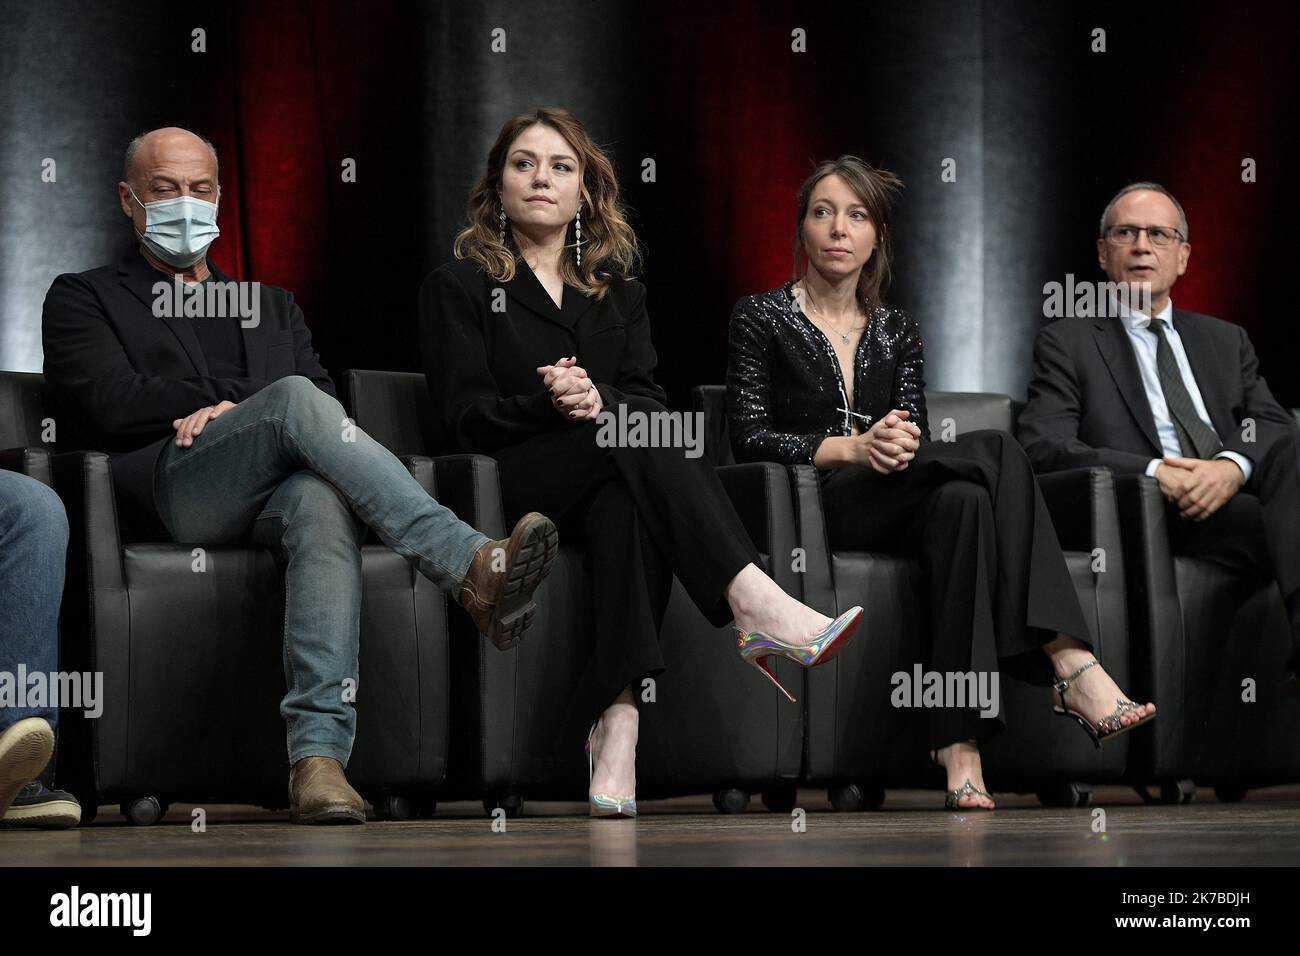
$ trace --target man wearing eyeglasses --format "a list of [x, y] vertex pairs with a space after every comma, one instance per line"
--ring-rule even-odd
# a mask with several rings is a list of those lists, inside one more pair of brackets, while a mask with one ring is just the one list
[[[1161, 185], [1143, 181], [1123, 187], [1104, 210], [1097, 245], [1099, 265], [1134, 309], [1113, 300], [1111, 317], [1061, 320], [1045, 327], [1037, 338], [1027, 405], [1019, 419], [1018, 436], [1039, 473], [1102, 465], [1117, 473], [1154, 476], [1169, 504], [1171, 545], [1176, 554], [1198, 555], [1243, 573], [1277, 578], [1285, 597], [1293, 634], [1293, 651], [1287, 669], [1293, 676], [1300, 667], [1300, 428], [1275, 399], [1259, 372], [1255, 352], [1243, 328], [1210, 316], [1174, 309], [1169, 293], [1188, 265], [1191, 249], [1187, 219], [1180, 203]], [[1137, 304], [1149, 302], [1150, 316]]]

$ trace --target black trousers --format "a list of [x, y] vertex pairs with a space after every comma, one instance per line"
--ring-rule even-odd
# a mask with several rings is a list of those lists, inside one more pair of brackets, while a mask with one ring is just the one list
[[[725, 492], [708, 457], [687, 458], [683, 448], [601, 447], [597, 442], [598, 424], [591, 421], [567, 424], [496, 452], [506, 518], [512, 522], [527, 511], [540, 511], [556, 522], [562, 542], [583, 541], [590, 571], [596, 646], [574, 701], [574, 710], [588, 725], [629, 685], [665, 670], [658, 641], [675, 573], [698, 608], [716, 626], [724, 626], [733, 616], [725, 597], [725, 587], [748, 563], [765, 566]], [[666, 412], [660, 403], [636, 396], [625, 403], [629, 412]]]
[[[906, 470], [883, 476], [867, 466], [842, 466], [822, 476], [822, 492], [830, 547], [837, 551], [881, 551], [918, 558], [929, 586], [931, 637], [929, 669], [944, 673], [1005, 671], [1042, 685], [1051, 681], [1050, 663], [1040, 648], [1062, 632], [1091, 646], [1092, 641], [1053, 526], [1027, 456], [1009, 432], [972, 431], [951, 442], [926, 442]], [[1003, 718], [981, 718], [977, 710], [946, 707], [931, 710], [930, 742], [936, 749], [961, 740], [983, 740], [1004, 729]]]
[[1172, 553], [1202, 558], [1218, 563], [1239, 574], [1277, 581], [1285, 599], [1292, 631], [1293, 645], [1291, 668], [1300, 664], [1300, 433], [1288, 433], [1274, 441], [1266, 455], [1256, 463], [1249, 482], [1214, 514], [1200, 522], [1183, 519], [1174, 503], [1167, 504], [1167, 522]]

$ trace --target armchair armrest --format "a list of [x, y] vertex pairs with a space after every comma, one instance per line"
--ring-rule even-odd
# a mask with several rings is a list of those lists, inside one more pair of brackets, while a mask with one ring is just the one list
[[768, 572], [788, 593], [799, 594], [798, 572], [794, 571], [792, 550], [797, 546], [797, 528], [794, 517], [788, 476], [783, 466], [773, 463], [745, 463], [716, 467], [716, 473], [753, 543], [768, 556]]
[[1124, 544], [1128, 566], [1132, 569], [1131, 581], [1139, 590], [1130, 589], [1131, 597], [1147, 603], [1156, 595], [1173, 601], [1173, 610], [1177, 612], [1177, 599], [1172, 552], [1169, 546], [1165, 502], [1156, 479], [1143, 475], [1125, 475], [1115, 480], [1121, 519], [1124, 529]]
[[496, 461], [488, 456], [472, 454], [459, 454], [432, 458], [438, 500], [452, 511], [462, 520], [495, 539], [506, 537], [508, 530], [505, 525]]
[[1156, 479], [1143, 475], [1125, 475], [1116, 479], [1126, 558], [1131, 652], [1131, 695], [1158, 700], [1164, 727], [1155, 729], [1163, 745], [1175, 740], [1184, 720], [1181, 692], [1167, 695], [1160, 691], [1177, 684], [1185, 670], [1182, 610], [1176, 584], [1174, 561], [1167, 533], [1166, 504]]
[[798, 545], [804, 550], [805, 568], [802, 578], [802, 600], [810, 606], [833, 617], [839, 613], [838, 602], [835, 590], [832, 560], [825, 523], [818, 470], [810, 465], [797, 465], [787, 468], [793, 496]]
[[48, 449], [33, 447], [20, 447], [0, 450], [0, 469], [15, 472], [37, 480], [48, 486], [53, 488], [52, 457]]
[[80, 577], [91, 591], [117, 591], [125, 601], [125, 586], [120, 532], [113, 485], [110, 457], [104, 452], [78, 452], [53, 455], [54, 488], [64, 503], [70, 525], [69, 579]]
[[434, 464], [432, 459], [427, 456], [419, 455], [399, 455], [399, 460], [405, 465], [412, 476], [431, 497], [436, 497], [436, 484]]
[[1105, 551], [1107, 567], [1122, 571], [1123, 555], [1114, 475], [1108, 467], [1090, 467], [1039, 475], [1037, 480], [1063, 550], [1092, 552], [1099, 547]]
[[[65, 583], [60, 619], [60, 667], [67, 671], [104, 672], [104, 699], [112, 703], [112, 720], [124, 720], [129, 692], [127, 669], [115, 665], [129, 658], [130, 636], [129, 596], [126, 589], [120, 529], [116, 507], [110, 457], [106, 453], [77, 451], [53, 455], [54, 488], [64, 503], [70, 532]], [[107, 732], [96, 745], [89, 721], [76, 709], [61, 713], [57, 775], [61, 785], [77, 793], [92, 794], [99, 790], [100, 747], [117, 748], [112, 758], [124, 766], [126, 741], [124, 730]]]
[[1114, 474], [1110, 468], [1098, 466], [1071, 470], [1038, 476], [1038, 482], [1063, 551], [1088, 554], [1095, 610], [1085, 601], [1084, 610], [1089, 622], [1095, 653], [1103, 656], [1109, 671], [1120, 682], [1128, 680], [1131, 655], [1129, 618], [1127, 564]]

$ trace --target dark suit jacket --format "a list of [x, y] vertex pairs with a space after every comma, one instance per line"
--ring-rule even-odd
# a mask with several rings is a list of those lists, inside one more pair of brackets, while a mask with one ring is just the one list
[[[666, 403], [666, 395], [652, 380], [656, 357], [651, 341], [644, 286], [637, 280], [617, 279], [600, 302], [566, 285], [559, 309], [526, 263], [520, 259], [514, 279], [498, 284], [470, 258], [445, 264], [427, 277], [420, 292], [420, 335], [423, 364], [436, 417], [441, 421], [440, 448], [447, 452], [488, 453], [565, 424], [535, 369], [573, 355], [599, 390], [606, 406], [635, 395]], [[493, 311], [493, 302], [499, 302], [504, 311]]]
[[[1064, 318], [1041, 330], [1035, 344], [1033, 377], [1028, 389], [1028, 403], [1019, 417], [1018, 436], [1037, 472], [1049, 472], [1100, 465], [1120, 474], [1143, 474], [1151, 459], [1164, 457], [1131, 342], [1120, 318]], [[1295, 422], [1277, 402], [1259, 373], [1256, 356], [1244, 328], [1209, 316], [1175, 309], [1172, 315], [1208, 413], [1225, 449], [1241, 454], [1257, 466], [1278, 436], [1295, 428]], [[1243, 441], [1241, 422], [1249, 417], [1256, 421], [1255, 442]]]
[[[45, 300], [43, 315], [44, 372], [55, 415], [59, 448], [105, 451], [111, 454], [115, 488], [128, 537], [166, 538], [153, 499], [153, 473], [159, 453], [173, 436], [172, 421], [224, 400], [239, 403], [276, 379], [296, 374], [311, 378], [321, 389], [334, 396], [335, 387], [311, 346], [311, 336], [291, 293], [276, 287], [260, 285], [259, 325], [241, 329], [246, 356], [247, 378], [211, 377], [190, 318], [160, 318], [153, 315], [154, 284], [169, 279], [152, 268], [134, 245], [117, 264], [55, 278]], [[229, 277], [208, 263], [215, 279], [229, 282]]]

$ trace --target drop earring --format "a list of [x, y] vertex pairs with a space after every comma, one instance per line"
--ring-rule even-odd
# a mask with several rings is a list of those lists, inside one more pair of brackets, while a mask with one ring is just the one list
[[581, 247], [582, 243], [581, 228], [581, 204], [579, 204], [575, 218], [575, 243], [576, 265], [581, 268], [582, 256]]
[[507, 220], [503, 205], [499, 200], [499, 241], [504, 247], [506, 239], [506, 224]]

